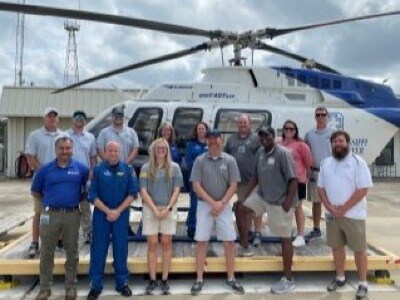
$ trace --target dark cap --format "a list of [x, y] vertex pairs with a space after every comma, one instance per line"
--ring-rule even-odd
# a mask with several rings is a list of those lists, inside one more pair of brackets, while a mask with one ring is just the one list
[[114, 107], [112, 110], [111, 114], [113, 115], [120, 114], [124, 115], [124, 106], [116, 106], [118, 107]]
[[87, 116], [85, 112], [80, 110], [78, 110], [73, 113], [73, 118], [76, 119], [85, 119], [86, 121], [87, 117]]
[[221, 137], [221, 132], [217, 129], [210, 129], [212, 130], [208, 130], [205, 137], [207, 138], [212, 137]]
[[258, 129], [258, 134], [259, 136], [264, 134], [269, 135], [271, 134], [272, 135], [275, 137], [275, 132], [274, 128], [273, 128], [269, 126], [265, 126]]

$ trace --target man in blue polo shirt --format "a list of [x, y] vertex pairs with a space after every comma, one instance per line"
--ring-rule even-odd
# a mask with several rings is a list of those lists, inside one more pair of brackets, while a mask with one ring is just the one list
[[40, 238], [42, 242], [42, 249], [40, 252], [40, 291], [36, 298], [39, 300], [46, 300], [51, 294], [51, 285], [53, 280], [54, 254], [56, 245], [60, 235], [62, 235], [66, 252], [65, 273], [65, 299], [71, 300], [76, 299], [77, 295], [76, 290], [76, 276], [79, 257], [78, 247], [80, 220], [79, 204], [85, 187], [89, 172], [87, 167], [71, 158], [73, 153], [73, 142], [70, 137], [62, 135], [55, 140], [56, 159], [40, 168], [34, 178], [31, 189], [32, 196], [43, 203], [44, 210], [40, 217]]
[[89, 190], [89, 195], [88, 200], [94, 204], [91, 247], [89, 276], [91, 281], [91, 288], [87, 298], [89, 300], [94, 300], [98, 298], [102, 291], [103, 287], [102, 280], [103, 280], [105, 264], [110, 241], [111, 239], [113, 246], [113, 256], [114, 260], [113, 265], [115, 277], [115, 288], [123, 297], [130, 297], [132, 293], [128, 285], [129, 272], [127, 267], [128, 245], [129, 211], [131, 202], [136, 198], [139, 188], [137, 178], [132, 176], [132, 170], [129, 165], [120, 160], [120, 151], [121, 147], [117, 141], [109, 141], [105, 147], [105, 160], [94, 168], [93, 176]]

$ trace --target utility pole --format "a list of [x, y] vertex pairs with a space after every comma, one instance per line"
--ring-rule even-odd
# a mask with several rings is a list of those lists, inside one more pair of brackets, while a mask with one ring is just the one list
[[[23, 71], [24, 44], [24, 40], [25, 18], [25, 14], [21, 13], [17, 14], [16, 37], [16, 41], [15, 64], [15, 74], [14, 85], [19, 87], [23, 86], [24, 82]], [[25, 0], [18, 0], [18, 4], [25, 4]]]

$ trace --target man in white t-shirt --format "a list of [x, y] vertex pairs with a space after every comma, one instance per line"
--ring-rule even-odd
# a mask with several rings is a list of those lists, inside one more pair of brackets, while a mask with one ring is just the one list
[[350, 153], [350, 137], [348, 133], [344, 131], [337, 131], [332, 134], [331, 138], [332, 156], [325, 159], [321, 164], [320, 170], [317, 183], [319, 196], [327, 211], [326, 219], [327, 235], [327, 243], [331, 247], [336, 269], [336, 278], [328, 285], [327, 290], [331, 292], [344, 287], [346, 283], [345, 277], [346, 245], [355, 252], [355, 261], [360, 281], [356, 295], [356, 299], [363, 299], [367, 298], [368, 289], [366, 275], [367, 277], [366, 232], [365, 228], [366, 210], [366, 196], [369, 188], [373, 186], [370, 171], [365, 161], [359, 156]]

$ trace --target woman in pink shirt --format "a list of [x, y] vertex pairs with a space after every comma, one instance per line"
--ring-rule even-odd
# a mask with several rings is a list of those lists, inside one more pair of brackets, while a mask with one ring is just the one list
[[298, 135], [298, 128], [296, 123], [291, 120], [287, 120], [283, 126], [283, 131], [281, 145], [287, 148], [291, 151], [295, 164], [296, 174], [298, 178], [298, 194], [299, 202], [296, 208], [295, 213], [297, 229], [297, 236], [293, 243], [294, 248], [295, 247], [305, 246], [304, 232], [305, 222], [305, 217], [302, 206], [302, 200], [306, 198], [306, 191], [307, 175], [313, 163], [311, 152], [307, 144], [300, 139]]

